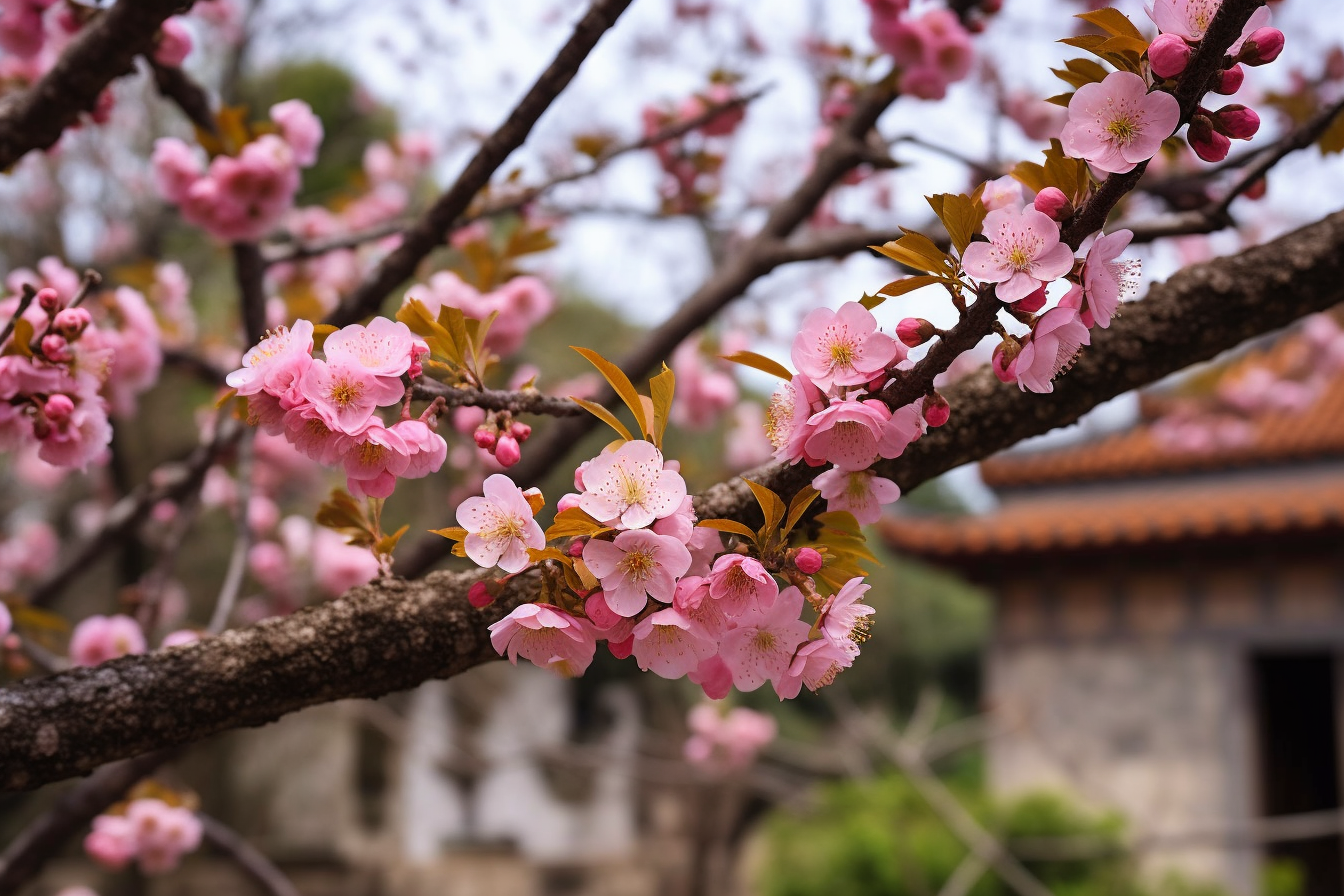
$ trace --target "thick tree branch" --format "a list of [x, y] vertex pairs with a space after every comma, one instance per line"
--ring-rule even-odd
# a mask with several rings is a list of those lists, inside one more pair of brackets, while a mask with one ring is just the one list
[[93, 109], [99, 96], [112, 80], [134, 70], [134, 57], [151, 51], [158, 29], [168, 17], [191, 8], [192, 0], [137, 0], [116, 3], [84, 28], [75, 38], [52, 68], [29, 89], [0, 100], [0, 170], [8, 169], [30, 150], [50, 148], [80, 115]]
[[[108, 761], [197, 740], [231, 728], [260, 725], [305, 706], [350, 697], [374, 697], [437, 677], [448, 677], [495, 657], [485, 628], [534, 593], [528, 578], [513, 579], [506, 594], [485, 610], [472, 610], [464, 595], [475, 575], [435, 572], [420, 581], [386, 580], [353, 590], [343, 598], [195, 644], [114, 661], [92, 669], [77, 669], [0, 690], [0, 788], [23, 789], [84, 772]], [[1344, 213], [1337, 214], [1236, 256], [1193, 266], [1152, 288], [1144, 301], [1125, 306], [1124, 316], [1096, 335], [1094, 344], [1049, 396], [1025, 393], [999, 382], [986, 369], [945, 390], [955, 412], [953, 422], [911, 445], [903, 456], [876, 468], [908, 489], [953, 467], [980, 458], [1025, 438], [1072, 422], [1094, 405], [1344, 300]], [[750, 521], [756, 504], [741, 479], [709, 487], [696, 502], [699, 514]], [[748, 474], [786, 494], [813, 478], [816, 469], [773, 465]]]
[[467, 210], [474, 198], [513, 151], [523, 144], [535, 123], [570, 82], [599, 40], [630, 4], [631, 0], [596, 0], [577, 25], [569, 40], [500, 127], [484, 141], [456, 181], [415, 224], [404, 231], [402, 241], [356, 289], [345, 297], [326, 322], [338, 326], [348, 325], [376, 312], [384, 299], [400, 284], [412, 276], [420, 262], [444, 241], [455, 223]]

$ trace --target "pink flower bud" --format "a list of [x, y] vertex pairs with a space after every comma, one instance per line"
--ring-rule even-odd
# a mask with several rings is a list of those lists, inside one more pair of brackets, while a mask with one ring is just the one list
[[1012, 305], [1012, 310], [1017, 312], [1034, 313], [1040, 310], [1046, 302], [1047, 298], [1044, 284], [1033, 292]]
[[1230, 68], [1222, 71], [1216, 75], [1211, 84], [1210, 91], [1222, 95], [1232, 95], [1240, 89], [1244, 80], [1244, 69], [1239, 65], [1234, 65]]
[[532, 426], [519, 422], [513, 422], [510, 427], [509, 433], [519, 442], [525, 442], [530, 436], [532, 432]]
[[1158, 35], [1148, 48], [1149, 65], [1153, 74], [1161, 78], [1175, 78], [1185, 70], [1191, 55], [1191, 48], [1183, 38], [1175, 34], [1166, 33]]
[[1001, 381], [1007, 383], [1012, 383], [1016, 381], [1015, 367], [1018, 356], [1021, 350], [1021, 343], [1014, 339], [1006, 339], [997, 346], [993, 353], [991, 364], [992, 370]]
[[1238, 61], [1253, 66], [1259, 66], [1274, 61], [1280, 54], [1284, 46], [1284, 35], [1280, 30], [1272, 27], [1262, 27], [1251, 34], [1243, 44], [1240, 52], [1237, 57]]
[[936, 391], [924, 397], [922, 411], [925, 421], [932, 427], [938, 427], [944, 425], [950, 417], [950, 406], [946, 399]]
[[567, 493], [558, 500], [557, 505], [557, 513], [580, 506], [581, 496], [573, 493]]
[[44, 406], [44, 413], [47, 419], [55, 423], [64, 423], [73, 414], [75, 406], [73, 400], [67, 395], [58, 393], [49, 397]]
[[67, 340], [61, 335], [53, 333], [43, 337], [41, 341], [42, 354], [51, 362], [64, 362], [72, 360], [73, 356], [69, 349]]
[[1220, 133], [1232, 139], [1249, 139], [1255, 135], [1260, 125], [1260, 118], [1255, 111], [1241, 104], [1232, 104], [1217, 110], [1213, 115], [1212, 119], [1213, 127]]
[[1033, 204], [1034, 208], [1056, 221], [1062, 221], [1072, 214], [1073, 206], [1063, 191], [1055, 187], [1047, 187], [1035, 196]]
[[1205, 114], [1197, 114], [1190, 122], [1187, 132], [1187, 141], [1198, 157], [1207, 162], [1219, 162], [1226, 157], [1230, 148], [1230, 139], [1214, 129], [1212, 120]]
[[473, 433], [473, 438], [477, 446], [482, 449], [487, 451], [491, 451], [495, 449], [497, 439], [496, 435], [492, 430], [484, 428], [478, 428]]
[[794, 558], [794, 565], [801, 572], [808, 575], [812, 575], [820, 571], [823, 565], [823, 557], [818, 551], [809, 547], [800, 548]]
[[36, 300], [41, 308], [50, 315], [60, 310], [63, 305], [59, 295], [56, 290], [50, 287], [45, 287], [38, 290], [36, 296]]
[[66, 308], [57, 312], [53, 320], [53, 329], [69, 341], [77, 340], [91, 322], [91, 315], [85, 308]]
[[175, 17], [164, 21], [161, 27], [161, 35], [153, 54], [154, 60], [162, 65], [170, 67], [180, 67], [190, 52], [194, 43], [190, 35], [179, 18]]
[[474, 607], [478, 609], [488, 606], [494, 599], [490, 593], [484, 581], [475, 581], [469, 588], [467, 596], [470, 604]]
[[925, 319], [917, 318], [904, 318], [897, 326], [896, 331], [898, 339], [907, 346], [912, 347], [918, 346], [927, 341], [935, 335], [935, 329], [933, 324]]
[[504, 467], [510, 467], [518, 463], [521, 458], [521, 452], [517, 441], [513, 436], [505, 434], [499, 437], [495, 446], [494, 455], [497, 461]]

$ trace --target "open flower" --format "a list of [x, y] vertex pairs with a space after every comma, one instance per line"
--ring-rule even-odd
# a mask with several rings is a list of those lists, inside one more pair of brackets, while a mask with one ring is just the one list
[[515, 666], [519, 654], [537, 665], [565, 677], [581, 676], [592, 660], [596, 649], [596, 639], [591, 627], [581, 620], [553, 607], [542, 604], [523, 604], [515, 609], [505, 618], [489, 626], [492, 647], [501, 655], [506, 655]]
[[620, 616], [629, 617], [636, 615], [644, 608], [649, 597], [664, 603], [672, 603], [677, 578], [685, 574], [691, 563], [690, 551], [675, 537], [659, 535], [649, 530], [629, 530], [617, 534], [613, 541], [590, 539], [583, 549], [583, 560], [590, 570], [601, 581], [607, 605]]
[[[1030, 339], [1024, 344], [1014, 363], [1014, 374], [1022, 390], [1048, 394], [1053, 391], [1053, 379], [1073, 361], [1082, 346], [1090, 343], [1088, 329], [1081, 319], [1076, 306], [1065, 305], [1062, 301], [1059, 306], [1048, 311], [1038, 319]], [[1076, 287], [1070, 294], [1076, 296], [1078, 291]]]
[[641, 669], [649, 671], [668, 679], [680, 678], [697, 669], [700, 663], [717, 653], [717, 644], [700, 633], [697, 626], [677, 608], [667, 608], [651, 614], [634, 627], [632, 652]]
[[847, 471], [835, 468], [818, 475], [813, 481], [813, 485], [827, 501], [827, 511], [846, 511], [852, 514], [858, 523], [865, 525], [877, 522], [881, 516], [881, 506], [896, 501], [900, 496], [900, 489], [893, 481], [878, 476], [870, 470]]
[[1065, 153], [1070, 156], [1083, 159], [1102, 171], [1116, 173], [1128, 172], [1138, 164], [1152, 158], [1164, 140], [1171, 135], [1179, 123], [1181, 107], [1175, 97], [1162, 91], [1149, 92], [1144, 79], [1135, 73], [1122, 71], [1109, 74], [1102, 82], [1085, 84], [1076, 91], [1068, 106], [1069, 120], [1062, 130], [1060, 137]]
[[738, 616], [750, 608], [771, 606], [779, 592], [779, 587], [774, 578], [758, 560], [737, 554], [727, 554], [717, 559], [708, 580], [710, 597], [721, 605], [722, 611], [730, 616]]
[[857, 302], [846, 302], [837, 312], [824, 308], [815, 309], [805, 317], [793, 344], [792, 359], [802, 374], [812, 380], [820, 390], [827, 391], [834, 385], [858, 385], [866, 383], [898, 358], [898, 345], [892, 337], [877, 331], [877, 321], [870, 311]]
[[757, 689], [767, 680], [780, 680], [787, 671], [797, 648], [807, 640], [810, 626], [800, 618], [804, 599], [798, 587], [790, 586], [780, 592], [774, 603], [769, 608], [753, 607], [737, 618], [737, 627], [724, 634], [720, 647], [720, 655], [732, 673], [733, 683], [740, 690], [745, 692]]
[[1002, 208], [987, 213], [982, 230], [989, 242], [973, 242], [966, 248], [963, 258], [963, 266], [970, 275], [984, 282], [997, 283], [996, 295], [1004, 302], [1015, 302], [1025, 298], [1041, 286], [1066, 274], [1073, 265], [1073, 253], [1067, 245], [1059, 242], [1059, 226], [1046, 215], [1032, 208], [1021, 210]]
[[656, 519], [672, 515], [679, 510], [686, 496], [685, 482], [679, 473], [665, 468], [662, 454], [652, 443], [641, 440], [628, 441], [614, 452], [606, 452], [591, 460], [583, 473], [584, 491], [580, 498], [580, 508], [601, 522], [631, 529], [647, 527]]
[[492, 474], [483, 483], [484, 497], [467, 498], [457, 509], [457, 522], [470, 533], [463, 542], [466, 555], [483, 568], [497, 565], [507, 573], [517, 573], [529, 564], [528, 549], [542, 549], [545, 545], [545, 537], [522, 490], [503, 474]]
[[1094, 322], [1098, 327], [1106, 328], [1120, 303], [1136, 291], [1141, 264], [1138, 260], [1117, 258], [1129, 244], [1133, 236], [1132, 230], [1123, 229], [1099, 237], [1088, 252], [1084, 265], [1082, 279], [1088, 309], [1083, 315], [1083, 322], [1089, 326]]
[[820, 614], [819, 627], [823, 637], [851, 656], [857, 656], [860, 644], [867, 639], [872, 617], [875, 612], [874, 608], [858, 602], [871, 587], [860, 576], [849, 580], [833, 595], [824, 604]]

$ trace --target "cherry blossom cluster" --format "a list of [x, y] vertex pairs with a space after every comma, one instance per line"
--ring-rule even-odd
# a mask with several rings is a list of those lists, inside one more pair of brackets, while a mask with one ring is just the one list
[[683, 747], [683, 754], [688, 761], [698, 765], [720, 768], [739, 769], [750, 765], [761, 751], [777, 737], [778, 727], [774, 717], [743, 707], [733, 707], [725, 713], [713, 704], [701, 703], [689, 710], [687, 722], [691, 733]]
[[151, 160], [157, 189], [166, 200], [178, 205], [185, 220], [223, 241], [257, 240], [275, 228], [291, 207], [300, 185], [300, 168], [314, 165], [323, 136], [322, 123], [302, 100], [289, 100], [271, 107], [269, 114], [279, 133], [261, 133], [236, 149], [236, 155], [218, 154], [205, 167], [197, 150], [175, 137], [157, 139]]
[[183, 855], [198, 849], [202, 836], [202, 824], [196, 813], [183, 806], [175, 806], [156, 798], [132, 799], [121, 812], [103, 814], [94, 818], [91, 831], [84, 840], [84, 849], [90, 858], [108, 870], [119, 870], [134, 860], [144, 874], [160, 874], [176, 869]]
[[554, 311], [556, 300], [554, 294], [544, 282], [535, 276], [525, 275], [513, 277], [492, 291], [482, 292], [451, 271], [444, 270], [433, 274], [425, 283], [413, 285], [407, 292], [403, 304], [416, 300], [422, 303], [431, 316], [436, 318], [440, 310], [446, 307], [458, 308], [468, 318], [484, 320], [497, 313], [486, 337], [486, 347], [502, 358], [517, 352], [530, 331]]
[[[1220, 0], [1155, 0], [1145, 7], [1160, 33], [1148, 48], [1149, 71], [1157, 80], [1166, 81], [1178, 78], [1185, 70], [1196, 46], [1204, 37], [1208, 27], [1220, 6]], [[1235, 94], [1244, 80], [1243, 66], [1258, 66], [1271, 62], [1279, 56], [1284, 44], [1283, 32], [1269, 26], [1271, 11], [1263, 5], [1250, 17], [1241, 34], [1228, 50], [1228, 67], [1220, 71], [1213, 81], [1212, 92], [1225, 95]], [[1187, 133], [1187, 141], [1198, 156], [1206, 161], [1221, 161], [1228, 153], [1231, 139], [1250, 139], [1258, 129], [1260, 121], [1258, 114], [1242, 104], [1230, 104], [1213, 111], [1200, 106], [1191, 120]]]
[[909, 367], [906, 344], [879, 330], [872, 312], [858, 302], [848, 302], [837, 311], [816, 308], [805, 317], [792, 345], [792, 359], [799, 372], [773, 395], [764, 424], [777, 461], [792, 463], [804, 461], [811, 466], [832, 465], [812, 482], [828, 502], [828, 510], [849, 512], [862, 524], [877, 522], [882, 504], [897, 500], [901, 491], [893, 481], [875, 475], [869, 468], [880, 458], [895, 458], [923, 434], [926, 422], [936, 425], [946, 419], [935, 414], [926, 420], [925, 408], [936, 408], [936, 402], [916, 402], [893, 411], [876, 396], [890, 380], [892, 371]]
[[[102, 456], [113, 435], [107, 413], [132, 414], [137, 396], [156, 381], [162, 361], [159, 324], [142, 293], [128, 287], [99, 293], [84, 305], [73, 305], [81, 290], [80, 277], [53, 257], [41, 260], [36, 271], [18, 268], [5, 279], [11, 294], [0, 300], [0, 320], [8, 321], [8, 335], [0, 349], [0, 448], [11, 450], [36, 445], [40, 459], [52, 465], [82, 469]], [[24, 288], [36, 291], [25, 301]]]
[[[873, 609], [859, 602], [869, 586], [854, 577], [828, 597], [821, 597], [811, 576], [823, 570], [824, 556], [813, 547], [781, 548], [753, 558], [746, 546], [726, 552], [718, 531], [698, 525], [680, 469], [647, 440], [628, 440], [615, 444], [576, 470], [576, 490], [558, 501], [557, 532], [549, 538], [534, 518], [544, 501], [535, 490], [526, 493], [501, 473], [486, 479], [483, 496], [466, 499], [456, 511], [461, 529], [448, 537], [459, 538], [465, 555], [482, 567], [497, 567], [510, 576], [538, 568], [544, 582], [541, 601], [522, 605], [490, 627], [492, 645], [515, 664], [519, 655], [564, 676], [582, 675], [602, 640], [618, 659], [633, 655], [641, 668], [669, 679], [687, 677], [716, 700], [732, 690], [753, 691], [769, 681], [781, 699], [796, 697], [803, 686], [815, 691], [852, 664], [868, 631]], [[474, 604], [484, 607], [498, 592], [501, 581], [478, 581], [469, 596]]]
[[[725, 159], [723, 140], [732, 136], [745, 118], [745, 108], [741, 105], [725, 110], [694, 131], [675, 140], [660, 141], [651, 148], [664, 172], [660, 190], [665, 213], [694, 213], [705, 208], [720, 191], [720, 175]], [[671, 109], [648, 105], [642, 112], [645, 137], [651, 137], [671, 126], [704, 116], [712, 107], [729, 102], [738, 95], [732, 83], [712, 83], [704, 92], [688, 97]]]
[[927, 8], [919, 15], [911, 14], [909, 0], [865, 0], [871, 12], [870, 34], [879, 48], [890, 56], [900, 68], [898, 85], [902, 94], [935, 101], [945, 97], [948, 86], [965, 78], [971, 72], [974, 56], [969, 33], [955, 13], [948, 9], [939, 7]]
[[[375, 317], [368, 326], [353, 324], [328, 335], [323, 345], [323, 359], [314, 358], [314, 325], [301, 319], [291, 328], [278, 328], [244, 355], [241, 368], [229, 374], [225, 381], [247, 400], [250, 418], [270, 434], [281, 434], [313, 460], [324, 466], [342, 466], [346, 474], [348, 490], [357, 497], [385, 498], [391, 494], [398, 478], [419, 478], [439, 470], [446, 457], [447, 445], [434, 430], [436, 407], [431, 405], [418, 419], [409, 414], [410, 383], [422, 373], [421, 360], [429, 348], [401, 322]], [[378, 414], [378, 408], [401, 405], [400, 419], [389, 427]]]

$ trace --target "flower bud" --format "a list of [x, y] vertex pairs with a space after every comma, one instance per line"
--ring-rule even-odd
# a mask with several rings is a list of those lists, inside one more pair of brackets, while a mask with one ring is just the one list
[[1232, 139], [1249, 139], [1255, 135], [1260, 125], [1260, 118], [1255, 111], [1241, 104], [1232, 104], [1217, 110], [1212, 117], [1213, 127], [1220, 133]]
[[1055, 187], [1045, 187], [1034, 199], [1033, 206], [1036, 210], [1042, 212], [1055, 221], [1062, 221], [1071, 215], [1073, 211], [1073, 206], [1063, 191]]
[[922, 411], [925, 421], [932, 427], [938, 427], [944, 425], [950, 417], [950, 406], [946, 399], [939, 393], [935, 391], [925, 396], [922, 406]]
[[73, 356], [69, 349], [67, 340], [61, 335], [53, 333], [43, 337], [41, 341], [41, 352], [49, 361], [58, 363], [72, 360]]
[[1197, 114], [1191, 119], [1187, 132], [1187, 141], [1198, 157], [1207, 162], [1219, 162], [1226, 157], [1230, 148], [1230, 139], [1214, 129], [1212, 120], [1205, 114]]
[[1183, 38], [1175, 34], [1162, 33], [1148, 47], [1149, 66], [1153, 74], [1161, 78], [1175, 78], [1185, 70], [1191, 55], [1191, 47]]
[[74, 412], [75, 406], [73, 400], [65, 394], [58, 393], [49, 397], [45, 403], [43, 412], [47, 419], [56, 423], [62, 423], [68, 420]]
[[1251, 66], [1258, 66], [1274, 61], [1282, 51], [1284, 44], [1284, 35], [1280, 30], [1272, 27], [1262, 27], [1251, 34], [1243, 44], [1237, 57], [1238, 61]]
[[557, 514], [569, 509], [580, 507], [581, 496], [574, 493], [567, 493], [561, 497], [557, 503]]
[[1021, 313], [1032, 314], [1038, 311], [1045, 305], [1047, 298], [1044, 283], [1034, 291], [1011, 305], [1010, 311]]
[[477, 446], [482, 449], [488, 451], [495, 450], [497, 438], [495, 433], [490, 429], [482, 427], [477, 429], [473, 433], [473, 438]]
[[519, 442], [525, 442], [530, 436], [532, 432], [532, 428], [530, 425], [515, 421], [511, 425], [509, 430], [510, 434]]
[[484, 581], [475, 581], [469, 588], [467, 596], [470, 604], [474, 607], [478, 609], [488, 606], [494, 599]]
[[794, 565], [801, 572], [807, 575], [812, 575], [820, 571], [823, 565], [823, 556], [816, 550], [809, 547], [803, 547], [798, 550], [794, 557]]
[[1267, 190], [1267, 183], [1266, 179], [1262, 177], [1257, 180], [1241, 193], [1243, 197], [1250, 200], [1257, 200], [1263, 198]]
[[1244, 80], [1244, 69], [1239, 65], [1234, 65], [1230, 68], [1222, 71], [1215, 75], [1210, 85], [1210, 91], [1222, 95], [1232, 95], [1240, 89]]
[[66, 308], [57, 312], [53, 320], [53, 329], [69, 341], [74, 341], [80, 336], [91, 322], [91, 315], [85, 308]]
[[919, 318], [905, 318], [897, 325], [896, 332], [898, 339], [908, 347], [916, 347], [927, 341], [935, 335], [936, 330], [932, 322]]
[[991, 364], [994, 373], [1002, 382], [1009, 383], [1016, 382], [1015, 367], [1017, 358], [1021, 351], [1022, 345], [1016, 338], [1008, 337], [996, 347], [993, 353]]
[[38, 290], [36, 294], [36, 300], [39, 305], [48, 315], [52, 315], [63, 307], [63, 303], [59, 295], [55, 289], [47, 287]]
[[495, 446], [494, 455], [497, 461], [504, 467], [510, 467], [518, 463], [522, 457], [517, 440], [512, 436], [506, 434], [499, 437]]

